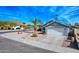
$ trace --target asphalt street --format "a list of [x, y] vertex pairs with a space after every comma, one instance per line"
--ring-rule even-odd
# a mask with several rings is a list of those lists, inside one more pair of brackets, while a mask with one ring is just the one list
[[5, 38], [0, 36], [0, 53], [53, 53], [53, 51], [49, 51], [44, 49], [39, 48], [29, 45], [15, 41]]

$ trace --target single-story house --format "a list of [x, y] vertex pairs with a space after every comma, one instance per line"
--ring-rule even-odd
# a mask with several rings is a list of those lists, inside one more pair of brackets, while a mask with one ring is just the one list
[[12, 30], [17, 30], [22, 28], [20, 26], [16, 26], [12, 28], [14, 29]]
[[[42, 26], [42, 32], [45, 32], [48, 39], [45, 39], [51, 42], [49, 43], [57, 44], [55, 45], [62, 46], [64, 39], [67, 39], [67, 36], [71, 28], [77, 29], [78, 31], [79, 27], [75, 26], [69, 25], [62, 23], [54, 21], [50, 21], [48, 22]], [[79, 34], [78, 33], [78, 35], [79, 35]]]
[[67, 36], [69, 32], [69, 26], [61, 23], [59, 22], [54, 21], [50, 21], [44, 25], [45, 27], [45, 31], [47, 35], [52, 36], [62, 36], [60, 35], [64, 36]]

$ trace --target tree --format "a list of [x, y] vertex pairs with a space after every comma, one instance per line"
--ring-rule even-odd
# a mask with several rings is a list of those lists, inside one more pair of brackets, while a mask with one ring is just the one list
[[42, 24], [41, 20], [39, 20], [35, 18], [35, 19], [30, 22], [33, 24], [34, 31], [32, 35], [32, 37], [37, 37], [37, 29], [38, 25]]
[[13, 26], [17, 26], [18, 24], [16, 22], [10, 21], [0, 21], [0, 29], [3, 30], [8, 30], [12, 29]]

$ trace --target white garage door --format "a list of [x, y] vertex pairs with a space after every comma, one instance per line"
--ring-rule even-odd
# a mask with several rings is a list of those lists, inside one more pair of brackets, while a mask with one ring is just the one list
[[63, 31], [61, 32], [51, 29], [47, 29], [47, 35], [52, 36], [59, 37], [57, 36], [62, 36], [63, 35]]

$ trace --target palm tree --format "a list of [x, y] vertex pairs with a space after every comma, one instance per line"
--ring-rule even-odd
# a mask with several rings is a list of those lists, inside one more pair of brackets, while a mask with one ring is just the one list
[[41, 20], [39, 20], [35, 18], [35, 19], [30, 22], [33, 24], [34, 31], [32, 35], [32, 37], [37, 37], [37, 27], [39, 26], [36, 26], [42, 24]]

